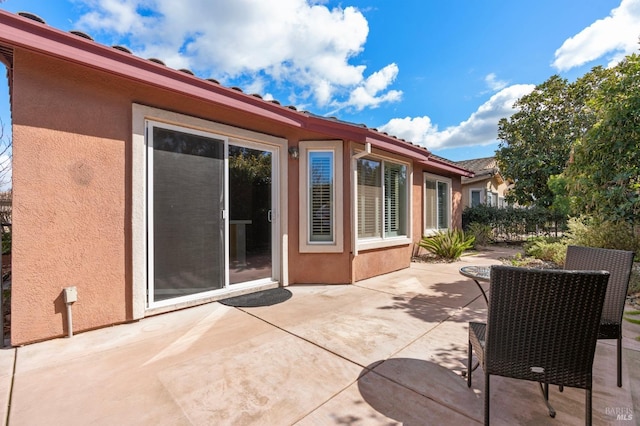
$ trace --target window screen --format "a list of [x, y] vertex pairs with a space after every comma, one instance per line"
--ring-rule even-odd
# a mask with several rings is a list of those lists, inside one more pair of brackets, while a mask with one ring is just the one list
[[385, 177], [385, 183], [384, 187], [385, 199], [385, 236], [390, 237], [406, 235], [407, 209], [407, 203], [406, 166], [399, 165], [386, 162], [384, 163]]
[[357, 172], [358, 180], [357, 184], [358, 202], [358, 238], [369, 238], [382, 237], [382, 179], [381, 174], [382, 162], [366, 159], [359, 159], [357, 163]]
[[450, 181], [444, 177], [442, 181], [435, 176], [429, 175], [425, 175], [424, 188], [425, 230], [437, 230], [450, 228], [450, 212], [451, 208], [450, 203]]
[[152, 176], [153, 180], [151, 213], [153, 222], [152, 235], [153, 253], [154, 301], [194, 294], [224, 287], [224, 228], [221, 214], [224, 207], [224, 141], [189, 133], [153, 126]]

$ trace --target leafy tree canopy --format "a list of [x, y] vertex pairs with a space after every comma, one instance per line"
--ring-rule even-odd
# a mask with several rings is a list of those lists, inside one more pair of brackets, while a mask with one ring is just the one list
[[570, 84], [558, 76], [552, 76], [531, 93], [518, 100], [514, 106], [519, 110], [509, 118], [500, 120], [498, 135], [501, 141], [496, 156], [502, 174], [516, 183], [508, 198], [522, 205], [534, 205], [574, 214], [591, 216], [602, 222], [626, 222], [636, 227], [640, 225], [640, 55], [631, 54], [613, 68], [595, 67], [581, 78]]
[[593, 95], [607, 71], [597, 66], [587, 75], [571, 84], [556, 74], [517, 101], [514, 106], [518, 111], [509, 118], [500, 120], [498, 127], [498, 137], [501, 141], [496, 156], [502, 175], [516, 183], [508, 195], [508, 201], [527, 206], [549, 207], [554, 202], [554, 194], [547, 184], [549, 177], [562, 173], [567, 165], [573, 143], [594, 124], [594, 114], [586, 107], [586, 103]]
[[573, 158], [565, 173], [568, 180], [567, 187], [572, 200], [574, 212], [584, 213], [612, 221], [625, 221], [636, 225], [640, 224], [640, 56], [634, 53], [606, 73], [606, 78], [601, 81], [593, 95], [588, 99], [586, 107], [595, 115], [595, 122], [575, 144]]

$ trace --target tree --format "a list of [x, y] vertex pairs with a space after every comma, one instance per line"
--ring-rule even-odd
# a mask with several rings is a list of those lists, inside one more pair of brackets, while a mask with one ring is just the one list
[[567, 188], [572, 199], [574, 212], [589, 214], [608, 221], [625, 221], [636, 226], [640, 225], [640, 56], [634, 54], [627, 57], [613, 69], [607, 70], [606, 77], [598, 84], [598, 88], [587, 102], [587, 107], [593, 112], [596, 119], [594, 123], [575, 144], [573, 158], [565, 174], [568, 180]]
[[496, 156], [501, 172], [508, 179], [514, 181], [514, 186], [507, 196], [508, 201], [528, 206], [550, 207], [556, 197], [548, 185], [548, 180], [552, 176], [561, 174], [567, 166], [573, 143], [590, 128], [595, 119], [593, 114], [586, 106], [586, 102], [597, 88], [606, 70], [596, 66], [589, 74], [572, 84], [556, 75], [536, 87], [533, 92], [520, 98], [513, 106], [519, 110], [509, 118], [499, 120], [498, 137], [501, 141]]
[[11, 169], [12, 151], [12, 140], [4, 133], [4, 122], [0, 118], [0, 187], [2, 191], [11, 186], [11, 175], [12, 167]]

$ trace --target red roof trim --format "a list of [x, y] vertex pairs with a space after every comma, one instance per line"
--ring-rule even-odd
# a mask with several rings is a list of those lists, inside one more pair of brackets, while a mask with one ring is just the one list
[[303, 119], [298, 113], [261, 100], [182, 72], [92, 41], [84, 39], [23, 17], [0, 11], [0, 24], [8, 27], [12, 30], [0, 32], [0, 42], [41, 53], [164, 89], [245, 111], [296, 127], [300, 126]]
[[426, 161], [420, 161], [419, 163], [423, 165], [430, 166], [434, 166], [440, 169], [460, 175], [466, 177], [473, 177], [474, 173], [470, 171], [456, 166], [449, 163], [443, 162], [434, 157], [430, 157], [428, 162]]
[[304, 125], [305, 128], [316, 131], [335, 135], [338, 138], [351, 140], [355, 142], [364, 143], [369, 142], [374, 147], [417, 160], [422, 160], [427, 161], [430, 155], [429, 151], [425, 148], [405, 142], [384, 134], [365, 127], [360, 127], [356, 125], [351, 125], [324, 118], [309, 117], [310, 121]]

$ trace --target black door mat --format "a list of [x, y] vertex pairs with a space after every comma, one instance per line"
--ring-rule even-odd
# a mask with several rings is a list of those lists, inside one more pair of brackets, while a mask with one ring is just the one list
[[269, 306], [283, 302], [292, 297], [292, 293], [286, 288], [278, 287], [280, 288], [275, 288], [247, 294], [233, 297], [221, 300], [218, 301], [226, 306], [241, 307], [254, 307]]

